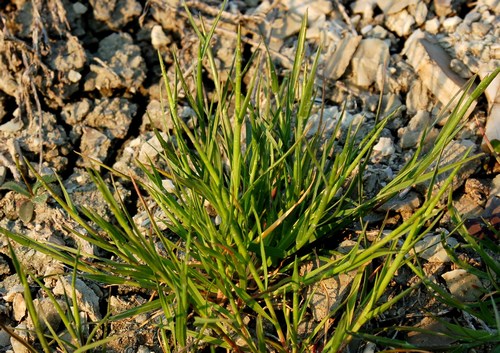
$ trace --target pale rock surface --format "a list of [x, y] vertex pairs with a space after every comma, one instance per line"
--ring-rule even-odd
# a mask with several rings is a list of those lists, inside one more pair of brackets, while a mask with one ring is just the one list
[[443, 28], [448, 32], [451, 32], [455, 30], [462, 21], [461, 17], [455, 16], [454, 17], [450, 17], [445, 19], [442, 24]]
[[159, 25], [154, 25], [151, 30], [151, 43], [153, 47], [157, 50], [163, 49], [164, 50], [171, 43], [171, 39], [165, 35], [161, 26]]
[[438, 130], [431, 126], [431, 119], [430, 115], [427, 111], [419, 110], [415, 115], [410, 121], [407, 126], [399, 129], [398, 132], [398, 136], [400, 139], [400, 145], [403, 149], [412, 148], [416, 147], [419, 143], [426, 129], [430, 129], [424, 141], [425, 147], [432, 143], [434, 139], [438, 134]]
[[385, 23], [387, 27], [401, 37], [406, 37], [412, 32], [413, 26], [415, 23], [415, 19], [406, 9], [401, 11], [387, 16]]
[[439, 30], [440, 24], [439, 19], [436, 17], [433, 18], [425, 22], [425, 30], [430, 33], [433, 34], [437, 34]]
[[392, 155], [395, 153], [395, 147], [393, 142], [391, 138], [387, 137], [381, 137], [377, 143], [373, 148], [372, 162], [376, 163], [381, 161], [388, 158], [385, 158]]
[[421, 205], [421, 201], [418, 193], [411, 191], [402, 196], [398, 195], [395, 196], [388, 201], [381, 205], [376, 211], [386, 213], [390, 211], [396, 212], [402, 215], [403, 218], [406, 219], [413, 214], [416, 209]]
[[374, 13], [374, 9], [377, 4], [377, 0], [356, 0], [358, 1], [351, 2], [351, 3], [350, 7], [354, 14], [362, 14], [365, 19], [372, 19]]
[[410, 87], [406, 97], [406, 103], [407, 113], [411, 115], [417, 113], [418, 111], [422, 111], [427, 110], [429, 103], [428, 89], [425, 86], [420, 79], [415, 79], [410, 83]]
[[419, 1], [417, 0], [377, 0], [377, 4], [382, 11], [387, 15], [394, 14], [399, 12], [411, 5], [417, 5]]
[[452, 0], [433, 0], [435, 11], [438, 16], [446, 16], [452, 13], [453, 12], [452, 5]]
[[334, 51], [329, 55], [325, 55], [326, 62], [324, 70], [325, 75], [332, 80], [336, 80], [340, 78], [345, 72], [362, 38], [362, 36], [346, 33], [345, 37], [338, 43]]
[[482, 284], [479, 278], [475, 275], [470, 273], [463, 269], [457, 269], [444, 273], [442, 276], [445, 281], [450, 292], [453, 297], [458, 300], [464, 302], [471, 302], [476, 301], [482, 297], [484, 289]]
[[[445, 263], [451, 261], [442, 243], [440, 234], [427, 235], [421, 240], [415, 244], [414, 251], [419, 257], [431, 262]], [[456, 239], [452, 237], [446, 237], [446, 245], [451, 248], [455, 247], [459, 243]]]
[[383, 80], [384, 74], [386, 71], [389, 59], [389, 48], [386, 42], [382, 40], [374, 38], [362, 39], [352, 59], [351, 63], [352, 71], [352, 81], [354, 84], [363, 88], [367, 88], [376, 82], [380, 86], [377, 88], [381, 89], [380, 84]]
[[[415, 7], [414, 13], [409, 12], [414, 16], [416, 25], [420, 26], [425, 23], [426, 17], [427, 19], [428, 10], [427, 6], [423, 1], [419, 1]], [[410, 7], [411, 11], [412, 7]]]
[[[31, 353], [29, 349], [23, 345], [23, 344], [13, 337], [11, 337], [10, 340], [11, 345], [14, 352], [15, 353]], [[24, 323], [22, 323], [17, 326], [16, 325], [15, 333], [19, 335], [22, 339], [28, 340], [29, 338], [28, 339], [27, 325]]]
[[99, 308], [99, 299], [95, 292], [81, 280], [77, 278], [74, 287], [72, 285], [72, 280], [71, 276], [66, 276], [59, 280], [53, 290], [54, 295], [72, 295], [73, 291], [75, 292], [79, 311], [81, 311], [87, 314], [91, 321], [96, 322], [102, 318]]
[[[455, 97], [467, 81], [451, 70], [449, 66], [451, 59], [441, 46], [428, 40], [422, 31], [416, 30], [406, 42], [403, 52], [407, 57], [410, 64], [418, 74], [424, 84], [438, 99], [444, 106], [452, 102], [449, 107], [454, 107], [458, 101], [459, 97]], [[463, 118], [469, 117], [477, 102], [473, 102]]]
[[13, 300], [12, 305], [13, 310], [14, 318], [18, 323], [22, 320], [26, 313], [27, 306], [22, 293], [16, 293]]
[[320, 19], [324, 19], [326, 15], [332, 11], [332, 2], [324, 0], [307, 1], [297, 0], [282, 0], [281, 3], [292, 13], [297, 15], [302, 18], [307, 14], [309, 23], [312, 23]]
[[[500, 144], [500, 75], [493, 80], [486, 90], [485, 93], [488, 103], [489, 108], [489, 112], [486, 124], [485, 131], [485, 135], [487, 139], [490, 143], [496, 141]], [[482, 79], [486, 77], [490, 72], [486, 66], [482, 66], [479, 74]], [[483, 139], [481, 146], [482, 150], [491, 153], [486, 139]]]

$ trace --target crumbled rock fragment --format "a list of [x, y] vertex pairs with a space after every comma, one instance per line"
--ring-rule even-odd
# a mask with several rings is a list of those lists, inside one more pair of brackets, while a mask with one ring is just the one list
[[321, 0], [306, 2], [299, 0], [282, 0], [282, 4], [288, 9], [289, 13], [296, 15], [300, 18], [303, 18], [307, 14], [308, 19], [309, 23], [313, 23], [318, 20], [323, 19], [332, 11], [332, 1]]
[[[147, 142], [142, 145], [138, 156], [138, 160], [142, 163], [148, 165], [152, 161], [154, 162], [159, 154], [163, 149], [160, 141], [155, 134], [154, 136], [150, 138]], [[168, 135], [162, 132], [160, 134], [165, 141], [169, 141]]]
[[[295, 13], [290, 12], [286, 12], [282, 17], [278, 18], [274, 21], [273, 21], [271, 26], [272, 30], [272, 37], [280, 39], [284, 39], [290, 36], [299, 32], [301, 27], [302, 21], [302, 17]], [[275, 43], [274, 46], [278, 46]]]
[[26, 303], [24, 299], [24, 297], [22, 293], [16, 293], [12, 302], [12, 306], [14, 318], [17, 322], [19, 322], [23, 319], [26, 314], [26, 310], [27, 308]]
[[[61, 318], [54, 304], [51, 299], [47, 297], [47, 298], [34, 299], [33, 302], [35, 309], [37, 313], [39, 322], [42, 328], [46, 328], [48, 324], [56, 331], [61, 322]], [[67, 310], [66, 302], [62, 300], [58, 300], [59, 304], [63, 310]], [[27, 322], [29, 329], [34, 329], [34, 325], [31, 316]]]
[[415, 114], [419, 111], [423, 111], [427, 110], [429, 103], [428, 91], [426, 87], [420, 79], [416, 79], [411, 82], [409, 90], [406, 97], [406, 102], [407, 113], [411, 115]]
[[[415, 244], [414, 251], [419, 257], [431, 262], [445, 263], [451, 261], [442, 243], [440, 234], [432, 234], [424, 236], [424, 238]], [[452, 237], [446, 237], [446, 245], [451, 248], [455, 247], [459, 243], [456, 239]]]
[[[469, 156], [474, 154], [477, 148], [476, 144], [472, 141], [468, 140], [457, 141], [453, 140], [445, 147], [439, 163], [439, 168], [461, 161], [464, 157], [466, 153], [470, 150]], [[464, 185], [465, 181], [474, 173], [481, 162], [477, 159], [474, 159], [462, 165], [462, 166], [451, 182], [451, 187], [453, 191]], [[450, 175], [452, 171], [448, 171], [438, 175], [436, 178], [436, 182], [433, 187], [432, 195], [436, 195], [442, 188], [445, 181]], [[416, 185], [417, 190], [424, 194], [427, 192], [428, 182]], [[436, 167], [434, 162], [430, 167], [428, 171], [434, 170]], [[448, 195], [444, 193], [442, 201], [446, 199]]]
[[[11, 335], [10, 340], [11, 345], [14, 353], [31, 353], [31, 351], [22, 343], [17, 339], [12, 336]], [[25, 340], [29, 340], [27, 326], [25, 323], [20, 323], [22, 324], [17, 325], [15, 329], [15, 333], [20, 337]]]
[[420, 329], [416, 331], [410, 331], [408, 334], [408, 341], [409, 343], [418, 347], [424, 347], [427, 349], [446, 347], [457, 341], [456, 334], [447, 327], [441, 320], [437, 320], [431, 317], [425, 317], [415, 326]]
[[368, 20], [372, 19], [374, 14], [374, 9], [377, 4], [377, 0], [356, 0], [358, 1], [351, 2], [350, 6], [353, 13], [356, 14], [363, 14], [363, 17]]
[[351, 63], [352, 69], [352, 80], [355, 85], [365, 88], [367, 88], [377, 81], [379, 87], [377, 88], [381, 89], [380, 82], [383, 78], [384, 73], [389, 61], [389, 48], [386, 42], [375, 38], [362, 39], [352, 59]]
[[409, 216], [421, 205], [421, 201], [419, 195], [415, 192], [411, 191], [401, 196], [398, 194], [380, 206], [377, 210], [386, 213], [390, 211], [396, 212], [401, 214], [405, 219]]
[[415, 18], [411, 15], [405, 10], [389, 15], [385, 22], [386, 26], [392, 31], [396, 33], [400, 37], [406, 37], [412, 32], [413, 26], [415, 23]]
[[71, 126], [82, 122], [86, 116], [93, 108], [93, 102], [89, 99], [85, 98], [78, 102], [69, 104], [64, 107], [61, 113], [61, 117], [64, 119], [65, 123]]
[[443, 28], [448, 32], [452, 32], [456, 30], [459, 25], [462, 21], [461, 17], [455, 16], [454, 17], [450, 17], [445, 19], [442, 24]]
[[350, 61], [356, 50], [363, 36], [358, 36], [346, 33], [345, 37], [339, 42], [335, 48], [334, 52], [329, 55], [325, 55], [325, 60], [327, 60], [325, 64], [324, 73], [326, 76], [332, 80], [336, 80], [340, 78], [344, 73], [349, 65]]
[[465, 64], [461, 61], [455, 58], [450, 61], [450, 68], [461, 77], [465, 79], [469, 79], [473, 74]]
[[108, 96], [112, 94], [112, 90], [117, 89], [125, 89], [129, 92], [133, 93], [137, 91], [146, 77], [146, 66], [144, 60], [141, 55], [140, 47], [134, 43], [132, 37], [127, 33], [119, 32], [121, 33], [114, 33], [103, 39], [99, 44], [96, 63], [90, 65], [91, 72], [87, 77], [84, 88], [87, 92], [97, 88], [103, 95]]
[[391, 156], [393, 155], [395, 151], [395, 147], [393, 142], [391, 138], [385, 137], [381, 137], [377, 143], [373, 148], [372, 161], [372, 162], [377, 163], [385, 159], [385, 157]]
[[437, 34], [439, 30], [440, 24], [439, 19], [436, 17], [433, 18], [425, 22], [425, 31], [426, 31], [432, 34]]
[[[152, 130], [154, 128], [163, 131], [173, 130], [174, 126], [169, 109], [164, 106], [162, 111], [162, 104], [158, 100], [152, 99], [148, 105], [145, 113], [142, 118], [141, 131]], [[177, 115], [188, 125], [189, 128], [194, 128], [197, 123], [196, 114], [192, 108], [185, 106], [183, 106], [178, 109]]]
[[[344, 273], [328, 278], [322, 280], [308, 287], [306, 297], [312, 296], [309, 304], [313, 317], [315, 321], [321, 321], [333, 311], [340, 306], [343, 300], [348, 293], [356, 271], [352, 271], [348, 273]], [[303, 275], [310, 272], [316, 268], [316, 264], [310, 263], [300, 267], [300, 274]]]
[[376, 0], [377, 4], [380, 9], [387, 15], [397, 13], [410, 6], [411, 5], [416, 5], [418, 2], [418, 0]]
[[89, 0], [90, 4], [93, 8], [94, 18], [103, 22], [112, 30], [118, 30], [124, 26], [132, 20], [140, 15], [142, 10], [140, 3], [134, 0], [110, 0], [106, 1], [94, 0]]
[[[459, 98], [457, 94], [467, 82], [450, 68], [450, 63], [451, 59], [443, 48], [425, 38], [425, 34], [417, 29], [406, 42], [403, 51], [407, 57], [409, 62], [413, 67], [426, 87], [434, 94], [443, 105], [449, 104], [452, 110], [457, 103]], [[477, 104], [473, 102], [463, 118], [467, 118]]]
[[95, 292], [80, 279], [76, 279], [74, 288], [72, 285], [72, 280], [71, 276], [66, 276], [59, 280], [53, 290], [54, 294], [59, 295], [67, 295], [71, 297], [72, 293], [75, 292], [79, 310], [85, 312], [93, 322], [99, 321], [102, 317], [99, 308], [99, 299]]
[[452, 13], [453, 13], [452, 4], [452, 0], [433, 0], [435, 11], [438, 16], [444, 17]]
[[69, 72], [70, 70], [74, 70], [78, 71], [82, 69], [86, 63], [87, 59], [85, 51], [78, 38], [72, 35], [68, 34], [66, 39], [58, 41], [51, 45], [51, 51], [48, 60], [49, 66], [54, 70], [65, 72]]
[[427, 134], [423, 142], [427, 148], [432, 144], [434, 140], [437, 136], [439, 132], [435, 127], [431, 127], [431, 119], [430, 115], [427, 111], [419, 110], [412, 118], [407, 126], [402, 128], [398, 129], [398, 136], [400, 139], [400, 145], [403, 149], [412, 148], [416, 147], [419, 144], [424, 133], [428, 133]]
[[88, 126], [100, 129], [109, 139], [122, 139], [126, 137], [128, 131], [133, 118], [137, 112], [137, 105], [124, 98], [103, 98], [95, 101], [94, 109], [87, 114], [84, 123]]
[[463, 302], [470, 302], [477, 301], [483, 295], [484, 289], [482, 284], [479, 278], [475, 275], [470, 273], [463, 269], [457, 269], [444, 273], [442, 276], [445, 281], [450, 292], [454, 297], [456, 299]]
[[151, 43], [153, 47], [157, 50], [164, 50], [171, 43], [171, 39], [165, 35], [160, 25], [154, 25], [151, 30]]
[[420, 26], [425, 23], [427, 17], [428, 11], [427, 5], [422, 1], [419, 1], [415, 7], [414, 13], [412, 13], [413, 17], [415, 18], [415, 22], [417, 26]]
[[93, 166], [93, 165], [90, 159], [95, 159], [101, 162], [105, 162], [105, 161], [108, 156], [111, 145], [111, 140], [103, 133], [96, 129], [86, 126], [82, 128], [83, 133], [81, 137], [80, 151], [84, 158], [82, 161], [81, 158], [77, 164], [80, 166]]
[[40, 124], [38, 116], [29, 124], [27, 128], [23, 130], [19, 141], [21, 146], [24, 150], [36, 153], [43, 151], [44, 162], [45, 161], [51, 164], [49, 165], [57, 170], [61, 170], [68, 164], [67, 156], [71, 150], [69, 143], [69, 139], [63, 127], [57, 124], [57, 120], [54, 114], [46, 112], [42, 112], [42, 119]]

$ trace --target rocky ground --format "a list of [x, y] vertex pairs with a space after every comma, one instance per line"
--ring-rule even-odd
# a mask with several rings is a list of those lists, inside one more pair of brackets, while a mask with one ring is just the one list
[[[108, 213], [84, 170], [88, 162], [74, 152], [93, 157], [126, 173], [138, 173], [133, 161], [155, 158], [153, 126], [163, 131], [172, 127], [162, 124], [160, 100], [160, 68], [156, 50], [160, 50], [167, 65], [168, 75], [173, 75], [172, 50], [176, 51], [183, 69], [189, 71], [197, 54], [197, 39], [179, 0], [137, 0], [13, 0], [0, 2], [0, 187], [0, 226], [13, 231], [28, 233], [36, 239], [62, 243], [69, 242], [64, 226], [74, 226], [50, 200], [9, 190], [13, 182], [22, 183], [24, 157], [45, 174], [59, 173], [76, 203]], [[500, 3], [495, 0], [460, 1], [442, 0], [367, 0], [363, 1], [229, 0], [223, 14], [212, 45], [220, 71], [223, 75], [230, 66], [235, 48], [236, 25], [242, 23], [246, 56], [258, 48], [263, 36], [268, 43], [274, 60], [283, 73], [291, 69], [301, 18], [307, 14], [309, 22], [307, 40], [311, 53], [321, 44], [318, 98], [326, 98], [324, 120], [333, 124], [345, 102], [347, 121], [362, 121], [362, 130], [373, 127], [379, 96], [383, 94], [383, 114], [399, 109], [378, 143], [365, 180], [367, 193], [373, 192], [389, 181], [417, 147], [424, 127], [433, 126], [424, 143], [431, 145], [444, 121], [437, 120], [438, 114], [468, 80], [476, 75], [473, 85], [500, 65]], [[467, 164], [454, 185], [456, 206], [469, 221], [470, 231], [488, 237], [478, 219], [485, 216], [498, 227], [500, 214], [500, 165], [487, 153], [483, 159]], [[448, 151], [448, 160], [457, 159], [467, 148], [488, 151], [488, 141], [500, 140], [500, 81], [498, 77], [477, 104], [469, 110], [466, 127]], [[0, 318], [12, 327], [28, 325], [22, 291], [8, 255], [6, 239], [0, 236]], [[452, 269], [448, 257], [440, 244], [432, 247], [421, 255], [429, 264], [429, 271], [458, 298], [474, 301], [482, 293], [474, 288], [486, 286], [475, 276]], [[109, 293], [97, 285], [79, 281], [76, 289], [86, 299], [81, 308], [90, 320], [99, 319], [108, 300], [113, 312], [147, 301], [147, 294], [124, 291]], [[160, 352], [151, 332], [141, 328], [143, 317], [132, 322], [118, 323], [112, 328], [116, 332], [134, 332], [109, 347], [119, 352]], [[396, 202], [382, 206], [373, 221], [391, 211], [391, 222], [407, 218], [418, 206], [425, 190], [414, 188]], [[28, 248], [18, 247], [19, 257], [28, 270], [40, 277], [62, 271], [61, 265]], [[187, 1], [188, 8], [208, 24], [212, 23], [221, 1]], [[422, 328], [437, 324], [415, 314], [420, 304], [417, 299], [405, 309], [396, 308], [392, 319], [414, 314], [413, 323]], [[25, 352], [5, 332], [0, 331], [0, 351]], [[311, 309], [314, 319], [320, 320], [332, 306], [319, 300]], [[407, 338], [414, 343], [443, 345], [415, 332]], [[436, 231], [419, 244], [422, 249], [439, 241], [440, 233]], [[56, 294], [69, 284], [63, 280], [47, 284]], [[195, 126], [193, 111], [183, 107], [184, 118]], [[427, 310], [440, 310], [434, 303], [428, 303]], [[147, 215], [139, 213], [135, 217], [139, 223]], [[47, 299], [39, 297], [40, 306]], [[471, 318], [470, 325], [480, 325]], [[458, 240], [449, 237], [450, 245]]]

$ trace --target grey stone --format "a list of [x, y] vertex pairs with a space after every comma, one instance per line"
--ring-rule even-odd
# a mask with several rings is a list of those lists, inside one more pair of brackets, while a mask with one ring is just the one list
[[[420, 257], [430, 262], [445, 263], [451, 261], [441, 241], [441, 234], [429, 234], [431, 235], [426, 235], [423, 239], [416, 243], [414, 249], [415, 253]], [[447, 246], [452, 248], [459, 244], [455, 238], [447, 236], [445, 239]]]
[[406, 215], [410, 215], [420, 206], [421, 202], [419, 195], [415, 192], [411, 191], [401, 196], [402, 195], [397, 195], [392, 198], [380, 206], [376, 211], [381, 211], [385, 213], [390, 211], [394, 211]]

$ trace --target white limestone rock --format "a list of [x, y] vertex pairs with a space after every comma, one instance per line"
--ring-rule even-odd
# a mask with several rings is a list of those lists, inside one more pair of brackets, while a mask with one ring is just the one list
[[379, 84], [379, 89], [383, 89], [380, 84], [386, 71], [390, 55], [388, 44], [382, 40], [373, 38], [362, 39], [352, 59], [351, 63], [352, 71], [352, 82], [356, 85], [363, 88], [367, 88], [376, 82]]
[[413, 26], [416, 22], [414, 17], [406, 10], [402, 10], [402, 11], [392, 14], [388, 16], [385, 22], [386, 26], [392, 31], [396, 33], [400, 37], [404, 37], [409, 36], [413, 29]]

